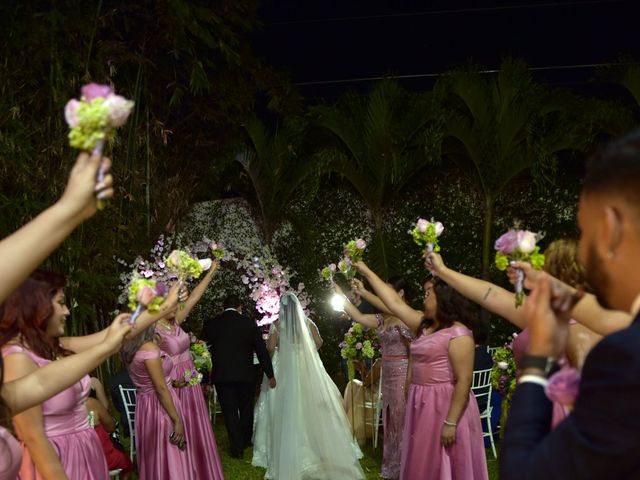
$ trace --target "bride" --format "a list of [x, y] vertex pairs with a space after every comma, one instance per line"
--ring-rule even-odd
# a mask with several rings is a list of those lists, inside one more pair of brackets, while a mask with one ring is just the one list
[[272, 363], [279, 383], [275, 389], [270, 389], [268, 383], [263, 383], [255, 414], [252, 465], [267, 468], [265, 479], [290, 480], [356, 480], [365, 478], [358, 460], [362, 455], [357, 443], [353, 441], [339, 391], [325, 370], [317, 350], [322, 341], [315, 324], [307, 319], [296, 296], [286, 292], [281, 298], [278, 325], [271, 328], [268, 345], [273, 354]]

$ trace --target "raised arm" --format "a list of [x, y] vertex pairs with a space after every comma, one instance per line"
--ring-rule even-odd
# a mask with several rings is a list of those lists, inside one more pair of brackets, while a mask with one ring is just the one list
[[363, 261], [354, 263], [355, 268], [366, 278], [379, 298], [384, 302], [388, 309], [404, 323], [416, 334], [422, 322], [423, 313], [414, 309], [407, 305], [394, 289], [381, 280]]
[[347, 299], [342, 290], [338, 285], [334, 283], [332, 288], [337, 295], [341, 295], [345, 297], [345, 301], [344, 310], [347, 315], [353, 320], [361, 324], [370, 328], [378, 328], [378, 322], [375, 314], [364, 314], [361, 312]]
[[193, 290], [182, 307], [176, 310], [175, 317], [176, 324], [182, 324], [193, 308], [199, 301], [209, 285], [215, 273], [219, 267], [219, 261], [215, 260], [212, 264], [211, 268], [207, 271], [203, 278]]
[[[578, 322], [597, 334], [605, 336], [628, 327], [631, 323], [633, 319], [629, 313], [625, 312], [606, 309], [601, 306], [594, 295], [586, 292], [583, 297], [575, 306], [572, 311], [572, 317]], [[529, 263], [523, 262], [517, 262], [510, 271], [510, 279], [513, 280], [513, 273], [516, 268], [522, 269], [525, 273], [525, 281], [524, 286], [529, 289], [532, 289], [542, 272], [534, 269]], [[552, 289], [560, 291], [565, 291], [568, 295], [572, 295], [578, 290], [556, 278], [549, 275], [552, 282]]]
[[516, 308], [514, 293], [489, 282], [466, 275], [446, 267], [440, 255], [436, 253], [429, 253], [425, 262], [429, 270], [465, 297], [489, 311], [504, 318], [519, 328], [524, 329], [528, 324], [522, 308]]
[[[111, 174], [107, 174], [102, 182], [96, 184], [96, 173], [100, 163], [100, 155], [90, 156], [86, 153], [80, 153], [71, 171], [65, 192], [60, 200], [40, 214], [30, 222], [0, 242], [0, 279], [0, 302], [16, 289], [25, 278], [42, 263], [47, 256], [81, 223], [96, 213], [96, 193], [99, 192], [100, 198], [110, 198], [113, 194]], [[109, 170], [111, 161], [104, 157], [105, 172]]]
[[355, 293], [359, 295], [363, 299], [373, 306], [377, 311], [382, 313], [391, 314], [390, 310], [387, 307], [381, 299], [371, 292], [367, 290], [364, 286], [363, 282], [358, 279], [354, 278], [352, 281], [352, 286]]
[[[152, 313], [145, 310], [139, 315], [134, 326], [130, 332], [128, 338], [133, 338], [150, 326], [166, 316], [171, 315], [177, 310], [180, 292], [182, 283], [177, 281], [170, 289], [166, 299], [160, 307], [158, 312]], [[76, 352], [82, 352], [104, 342], [109, 328], [106, 328], [90, 335], [70, 337], [61, 337], [60, 341], [64, 348]]]
[[99, 379], [95, 377], [91, 377], [91, 388], [95, 391], [97, 399], [105, 409], [109, 409], [109, 404], [104, 387]]
[[84, 352], [72, 355], [53, 362], [26, 375], [11, 381], [7, 377], [1, 391], [3, 398], [13, 413], [16, 414], [35, 406], [78, 382], [81, 378], [99, 365], [112, 354], [118, 351], [126, 334], [131, 330], [128, 324], [129, 314], [122, 314], [117, 317], [109, 328], [108, 335], [104, 342]]

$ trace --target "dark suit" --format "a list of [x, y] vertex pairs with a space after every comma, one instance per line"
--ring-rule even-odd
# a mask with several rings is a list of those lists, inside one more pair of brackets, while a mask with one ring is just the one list
[[234, 310], [229, 309], [204, 324], [201, 338], [210, 345], [213, 368], [213, 379], [230, 441], [232, 457], [241, 457], [244, 448], [250, 445], [253, 431], [253, 402], [255, 391], [255, 369], [253, 363], [253, 353], [255, 352], [268, 379], [274, 376], [271, 360], [259, 330], [255, 322]]
[[533, 383], [525, 383], [518, 385], [513, 397], [501, 453], [501, 479], [546, 479], [581, 479], [640, 479], [640, 314], [627, 329], [608, 336], [595, 346], [586, 359], [583, 369], [579, 395], [571, 414], [551, 432], [549, 427], [551, 423], [552, 407], [541, 386]]

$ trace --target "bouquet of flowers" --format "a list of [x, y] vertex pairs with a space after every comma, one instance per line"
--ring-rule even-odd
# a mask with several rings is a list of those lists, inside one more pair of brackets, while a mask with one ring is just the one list
[[442, 222], [435, 222], [432, 218], [431, 222], [419, 217], [413, 229], [409, 231], [412, 236], [415, 243], [423, 248], [423, 253], [425, 254], [433, 252], [440, 252], [440, 247], [438, 244], [438, 240], [444, 229]]
[[224, 256], [225, 258], [226, 253], [224, 249], [224, 244], [221, 242], [216, 242], [214, 241], [209, 244], [209, 248], [210, 248], [214, 258], [221, 260]]
[[338, 271], [344, 275], [349, 280], [355, 276], [356, 272], [352, 265], [355, 263], [362, 260], [364, 251], [366, 247], [366, 242], [362, 239], [350, 240], [344, 247], [344, 257], [338, 262], [337, 267]]
[[[114, 93], [113, 89], [108, 85], [91, 83], [81, 87], [81, 100], [73, 99], [69, 100], [65, 107], [65, 120], [71, 129], [68, 136], [70, 145], [75, 148], [87, 151], [95, 151], [101, 155], [106, 140], [113, 140], [115, 133], [115, 129], [125, 124], [134, 104], [134, 102]], [[104, 173], [101, 165], [97, 175], [97, 180], [102, 181]], [[98, 200], [98, 208], [104, 208], [104, 201]]]
[[365, 327], [360, 324], [356, 323], [345, 333], [344, 340], [340, 344], [342, 358], [347, 359], [347, 363], [349, 380], [353, 380], [355, 373], [354, 360], [364, 360], [366, 359], [373, 360], [381, 356], [380, 345], [376, 330]]
[[185, 370], [183, 377], [184, 382], [189, 386], [194, 386], [200, 384], [204, 376], [199, 372], [194, 369], [192, 370]]
[[[492, 379], [492, 387], [501, 394], [502, 398], [501, 417], [500, 424], [503, 428], [505, 425], [511, 397], [516, 387], [516, 366], [511, 345], [511, 343], [495, 350], [493, 355], [494, 365], [493, 369], [491, 373]], [[518, 335], [514, 334], [514, 338]]]
[[[495, 259], [495, 264], [498, 269], [504, 271], [512, 261], [523, 261], [530, 262], [534, 269], [541, 269], [544, 264], [544, 255], [540, 252], [540, 248], [536, 243], [544, 236], [540, 233], [535, 233], [523, 230], [512, 229], [502, 235], [496, 240], [495, 245], [496, 254]], [[521, 306], [524, 300], [525, 295], [523, 290], [524, 272], [518, 268], [518, 278], [515, 286], [516, 294], [516, 307]]]
[[197, 371], [203, 374], [208, 373], [212, 367], [212, 362], [209, 347], [205, 341], [197, 339], [195, 336], [191, 336], [190, 354]]
[[142, 278], [135, 273], [134, 274], [128, 288], [128, 305], [130, 309], [134, 311], [129, 321], [132, 325], [145, 307], [150, 313], [156, 313], [164, 301], [167, 293], [167, 288], [163, 283], [150, 279]]
[[165, 260], [166, 266], [172, 271], [181, 279], [198, 279], [204, 270], [203, 266], [200, 261], [192, 257], [184, 250], [174, 250]]
[[326, 281], [330, 283], [333, 283], [333, 277], [337, 270], [337, 267], [335, 263], [332, 263], [322, 269], [321, 272], [321, 277]]

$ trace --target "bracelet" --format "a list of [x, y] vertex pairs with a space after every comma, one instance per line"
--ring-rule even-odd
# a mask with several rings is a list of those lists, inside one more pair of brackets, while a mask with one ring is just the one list
[[453, 422], [451, 422], [445, 419], [444, 422], [445, 425], [450, 426], [456, 427], [457, 425], [457, 423]]
[[539, 385], [543, 387], [546, 387], [548, 383], [547, 379], [539, 375], [530, 374], [521, 375], [518, 379], [517, 384], [527, 383], [531, 383]]

